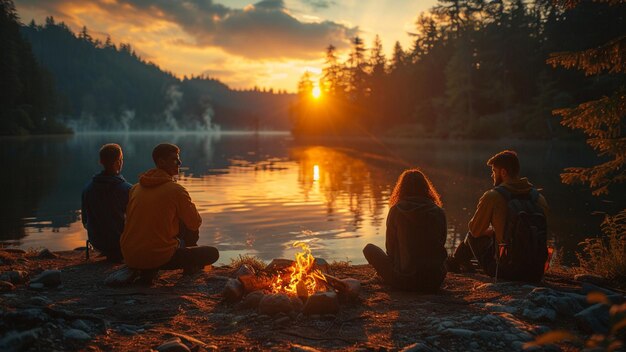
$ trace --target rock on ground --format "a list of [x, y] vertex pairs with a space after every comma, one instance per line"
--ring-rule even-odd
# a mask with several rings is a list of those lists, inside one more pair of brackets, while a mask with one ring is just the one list
[[274, 315], [280, 313], [288, 313], [292, 311], [292, 303], [290, 297], [285, 294], [268, 294], [263, 297], [259, 303], [258, 310], [259, 314]]
[[308, 298], [303, 308], [303, 313], [308, 315], [321, 314], [333, 314], [338, 312], [340, 307], [337, 294], [334, 292], [318, 292], [308, 297]]

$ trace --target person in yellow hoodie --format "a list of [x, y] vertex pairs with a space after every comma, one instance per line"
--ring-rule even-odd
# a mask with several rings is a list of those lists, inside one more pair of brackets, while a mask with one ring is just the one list
[[138, 269], [141, 273], [140, 279], [149, 284], [159, 270], [184, 269], [184, 273], [194, 273], [218, 260], [220, 254], [216, 248], [207, 246], [197, 246], [199, 230], [202, 220], [187, 190], [175, 180], [174, 176], [178, 175], [181, 162], [179, 154], [180, 150], [175, 144], [159, 144], [153, 149], [152, 157], [156, 167], [147, 171], [140, 176], [139, 182], [131, 188], [127, 207], [125, 227], [120, 239], [121, 249], [126, 265], [132, 269]]
[[543, 213], [544, 221], [549, 209], [545, 199], [525, 177], [520, 178], [520, 163], [516, 152], [509, 150], [505, 150], [493, 156], [487, 161], [487, 165], [491, 166], [493, 183], [494, 187], [483, 194], [479, 201], [474, 215], [468, 224], [469, 232], [464, 240], [456, 249], [454, 253], [445, 263], [449, 272], [473, 272], [471, 260], [475, 258], [484, 272], [491, 276], [497, 275], [497, 263], [496, 248], [501, 248], [506, 245], [505, 235], [507, 225], [509, 208], [507, 197], [511, 198], [532, 199], [534, 194], [533, 203], [537, 205], [537, 210]]

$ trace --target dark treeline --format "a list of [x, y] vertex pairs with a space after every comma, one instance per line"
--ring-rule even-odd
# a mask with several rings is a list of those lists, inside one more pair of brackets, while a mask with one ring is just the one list
[[60, 104], [69, 124], [77, 130], [166, 129], [196, 129], [209, 128], [208, 123], [218, 124], [223, 129], [288, 129], [288, 106], [294, 98], [293, 94], [261, 90], [234, 91], [220, 81], [203, 76], [180, 79], [138, 56], [130, 44], [124, 43], [115, 45], [109, 36], [103, 41], [93, 38], [85, 26], [77, 35], [63, 23], [56, 23], [53, 17], [48, 17], [44, 25], [38, 25], [33, 21], [27, 26], [22, 27], [22, 33], [32, 45], [34, 54], [41, 64], [53, 73], [59, 93], [63, 97]]
[[59, 107], [52, 77], [49, 72], [41, 68], [34, 57], [29, 43], [23, 39], [20, 33], [20, 23], [13, 2], [8, 0], [0, 0], [0, 93], [0, 135], [19, 135], [33, 133], [50, 133], [67, 132], [67, 129], [57, 122], [54, 118], [59, 111]]
[[624, 75], [597, 75], [590, 81], [582, 73], [550, 66], [545, 63], [552, 52], [574, 51], [597, 46], [626, 33], [626, 5], [622, 3], [615, 6], [587, 1], [574, 8], [561, 8], [551, 0], [523, 1], [439, 0], [439, 4], [417, 18], [412, 48], [404, 49], [397, 41], [391, 58], [385, 57], [381, 41], [377, 38], [369, 49], [359, 37], [354, 38], [348, 59], [341, 61], [332, 45], [327, 48], [322, 77], [319, 82], [322, 99], [310, 99], [316, 84], [308, 73], [301, 78], [298, 89], [299, 98], [292, 108], [295, 134], [389, 133], [422, 137], [489, 138], [500, 136], [530, 138], [551, 138], [571, 132], [559, 125], [559, 121], [550, 111], [611, 93], [625, 79]]

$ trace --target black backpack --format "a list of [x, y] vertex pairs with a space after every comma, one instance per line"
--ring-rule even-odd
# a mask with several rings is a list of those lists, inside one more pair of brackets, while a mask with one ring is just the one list
[[499, 277], [504, 279], [536, 282], [542, 280], [545, 264], [548, 257], [547, 240], [547, 221], [543, 210], [538, 204], [539, 193], [534, 187], [527, 194], [513, 194], [503, 186], [493, 188], [504, 197], [507, 202], [507, 215], [504, 236], [504, 243], [498, 246], [496, 250], [496, 258], [497, 266], [496, 279]]

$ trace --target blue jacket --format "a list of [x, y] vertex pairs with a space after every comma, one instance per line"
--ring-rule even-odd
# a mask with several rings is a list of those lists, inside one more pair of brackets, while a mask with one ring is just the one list
[[109, 255], [120, 253], [120, 245], [119, 240], [124, 228], [126, 207], [128, 203], [129, 191], [132, 186], [120, 175], [115, 176], [105, 175], [103, 170], [103, 172], [96, 174], [83, 190], [82, 197], [82, 222], [88, 233], [88, 237], [93, 246], [104, 254]]

